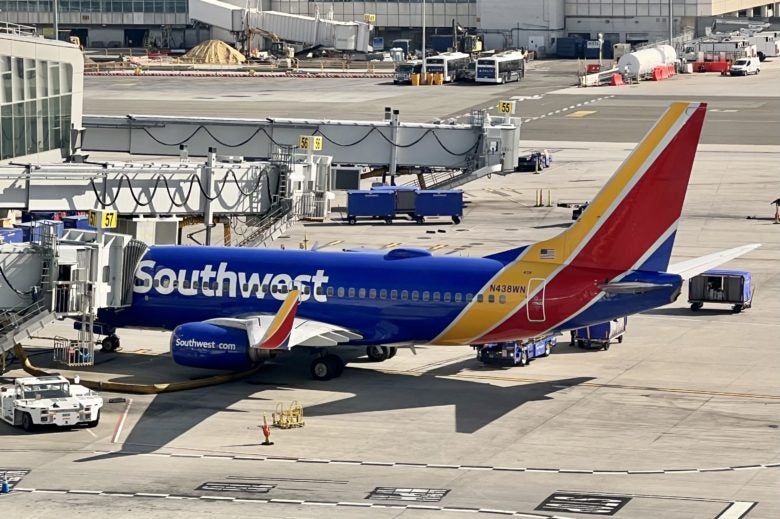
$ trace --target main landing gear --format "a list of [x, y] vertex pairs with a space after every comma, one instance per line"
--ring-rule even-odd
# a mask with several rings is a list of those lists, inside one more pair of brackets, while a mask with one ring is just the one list
[[107, 336], [102, 340], [101, 345], [101, 352], [113, 352], [117, 350], [120, 346], [120, 339], [114, 334], [112, 334]]
[[385, 360], [389, 359], [395, 356], [397, 352], [397, 347], [372, 346], [368, 346], [366, 350], [367, 355], [371, 361], [376, 362], [381, 362]]
[[345, 364], [340, 356], [332, 354], [326, 354], [313, 360], [310, 367], [311, 374], [314, 379], [323, 381], [339, 377], [343, 372]]

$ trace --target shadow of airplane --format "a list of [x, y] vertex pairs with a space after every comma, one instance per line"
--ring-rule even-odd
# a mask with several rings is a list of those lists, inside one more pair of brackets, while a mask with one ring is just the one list
[[[589, 376], [505, 387], [463, 379], [441, 378], [459, 373], [464, 368], [476, 366], [474, 359], [461, 362], [435, 369], [422, 375], [347, 368], [343, 377], [325, 382], [318, 382], [305, 378], [298, 366], [270, 364], [248, 379], [220, 386], [176, 393], [165, 393], [156, 396], [127, 436], [120, 451], [83, 458], [77, 461], [86, 462], [154, 452], [164, 446], [218, 412], [245, 412], [227, 409], [241, 400], [278, 401], [278, 396], [266, 399], [262, 397], [263, 391], [283, 389], [294, 385], [296, 389], [350, 393], [355, 395], [337, 401], [305, 407], [307, 419], [325, 416], [443, 406], [455, 406], [455, 432], [469, 434], [474, 433], [528, 402], [547, 400], [551, 393], [592, 380]], [[285, 382], [270, 382], [271, 378]], [[481, 372], [473, 372], [476, 378]]]

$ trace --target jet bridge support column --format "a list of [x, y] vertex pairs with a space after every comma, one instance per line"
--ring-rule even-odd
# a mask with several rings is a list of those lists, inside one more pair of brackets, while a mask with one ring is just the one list
[[212, 243], [212, 230], [214, 226], [214, 213], [212, 205], [213, 194], [212, 193], [212, 180], [214, 164], [216, 159], [216, 147], [209, 147], [206, 165], [203, 169], [203, 188], [205, 192], [203, 195], [204, 219], [205, 223], [205, 245], [210, 246]]
[[400, 113], [398, 109], [392, 110], [392, 114], [390, 118], [391, 136], [392, 143], [390, 146], [390, 156], [389, 167], [390, 181], [391, 185], [396, 185], [397, 163], [397, 158], [398, 148]]

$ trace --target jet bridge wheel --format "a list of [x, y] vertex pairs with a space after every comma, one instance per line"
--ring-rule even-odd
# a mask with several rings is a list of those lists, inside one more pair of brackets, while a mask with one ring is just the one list
[[113, 352], [117, 350], [120, 346], [120, 340], [117, 336], [112, 334], [104, 338], [101, 343], [101, 351], [106, 352]]

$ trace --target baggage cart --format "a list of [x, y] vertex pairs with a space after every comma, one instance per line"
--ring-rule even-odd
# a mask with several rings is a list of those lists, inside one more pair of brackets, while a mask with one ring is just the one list
[[688, 300], [692, 311], [697, 311], [703, 307], [704, 303], [718, 303], [732, 305], [732, 312], [737, 313], [751, 307], [754, 293], [754, 288], [751, 283], [751, 272], [734, 270], [715, 270], [707, 271], [694, 277], [689, 280], [689, 295]]
[[347, 207], [347, 219], [349, 224], [356, 224], [357, 218], [364, 217], [368, 217], [376, 219], [384, 219], [388, 224], [391, 223], [395, 212], [395, 200], [394, 193], [389, 191], [363, 191], [353, 190], [348, 192]]
[[577, 346], [581, 348], [594, 348], [608, 350], [613, 339], [617, 340], [618, 343], [622, 343], [627, 326], [627, 317], [624, 317], [606, 322], [600, 323], [573, 330], [572, 329], [570, 346]]
[[435, 216], [441, 216], [450, 217], [455, 224], [459, 224], [463, 214], [463, 192], [460, 190], [422, 190], [417, 192], [414, 214], [414, 219], [420, 224], [424, 223], [426, 217]]
[[418, 192], [418, 188], [411, 186], [392, 186], [380, 184], [371, 187], [372, 191], [388, 192], [392, 193], [395, 198], [395, 215], [404, 215], [413, 216], [415, 211], [416, 199]]

